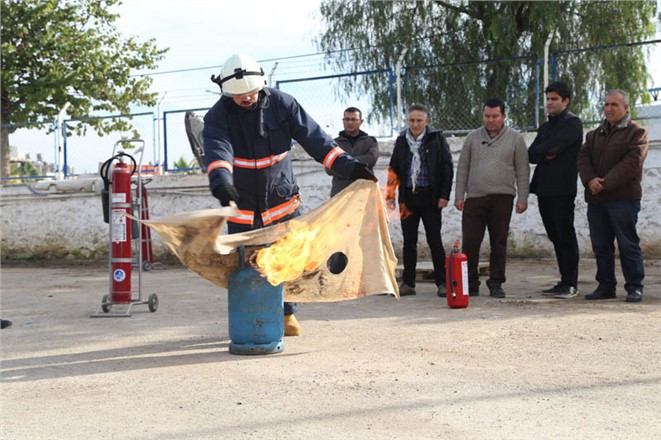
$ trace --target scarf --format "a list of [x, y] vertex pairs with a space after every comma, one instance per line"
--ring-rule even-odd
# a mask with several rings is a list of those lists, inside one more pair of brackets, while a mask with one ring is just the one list
[[421, 164], [420, 151], [422, 140], [426, 132], [426, 128], [417, 138], [414, 138], [411, 132], [407, 128], [406, 133], [406, 139], [408, 143], [410, 150], [412, 154], [411, 175], [412, 190], [415, 191], [417, 179], [420, 169]]

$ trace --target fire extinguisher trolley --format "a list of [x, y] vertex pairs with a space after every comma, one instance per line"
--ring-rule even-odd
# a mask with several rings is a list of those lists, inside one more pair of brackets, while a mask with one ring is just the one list
[[[104, 190], [101, 195], [104, 212], [104, 219], [109, 225], [109, 293], [103, 296], [99, 307], [92, 317], [130, 317], [133, 305], [147, 304], [151, 313], [158, 309], [158, 296], [154, 293], [150, 294], [147, 301], [142, 300], [142, 278], [144, 251], [143, 240], [144, 228], [140, 226], [132, 228], [132, 221], [129, 215], [136, 211], [142, 220], [146, 209], [143, 191], [142, 164], [145, 142], [139, 139], [117, 141], [113, 148], [113, 156], [102, 165], [100, 173], [104, 182]], [[138, 147], [132, 152], [140, 157], [137, 165], [134, 157], [122, 151], [115, 153], [121, 144], [134, 144]], [[133, 297], [132, 282], [132, 266], [138, 268], [138, 281], [137, 298]], [[136, 184], [136, 198], [132, 198], [132, 183]], [[137, 239], [133, 239], [133, 231], [137, 232]], [[112, 169], [112, 179], [108, 178], [108, 174]], [[132, 178], [137, 169], [137, 179]]]

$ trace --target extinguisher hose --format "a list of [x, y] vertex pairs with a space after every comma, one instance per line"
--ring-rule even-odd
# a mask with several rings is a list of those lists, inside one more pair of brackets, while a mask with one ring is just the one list
[[101, 192], [103, 216], [105, 223], [109, 223], [110, 188], [112, 181], [109, 174], [113, 161], [117, 160], [124, 156], [128, 157], [133, 162], [133, 168], [131, 172], [131, 177], [137, 168], [136, 160], [131, 156], [122, 152], [118, 153], [103, 163], [100, 169], [99, 173], [104, 183], [104, 187]]
[[109, 177], [110, 167], [113, 161], [117, 160], [124, 156], [129, 158], [133, 165], [131, 173], [132, 177], [137, 168], [137, 164], [134, 158], [130, 155], [123, 152], [120, 152], [115, 155], [103, 163], [100, 169], [100, 175], [103, 181], [106, 188], [108, 188], [112, 182], [111, 178]]

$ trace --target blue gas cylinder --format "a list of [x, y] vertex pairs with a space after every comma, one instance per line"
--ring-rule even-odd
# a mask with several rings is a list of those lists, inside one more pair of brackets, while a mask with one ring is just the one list
[[237, 269], [229, 276], [228, 295], [228, 305], [229, 333], [231, 341], [229, 348], [230, 353], [248, 355], [267, 354], [281, 352], [284, 347], [284, 290], [282, 285], [273, 286], [253, 268], [248, 265]]

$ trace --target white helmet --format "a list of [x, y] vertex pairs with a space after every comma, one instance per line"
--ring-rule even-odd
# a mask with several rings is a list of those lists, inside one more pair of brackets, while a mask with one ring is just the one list
[[266, 84], [264, 77], [264, 72], [256, 60], [249, 56], [244, 54], [234, 54], [225, 61], [222, 66], [220, 77], [211, 76], [212, 81], [219, 85], [223, 94], [230, 96], [235, 95], [239, 95], [263, 89]]

